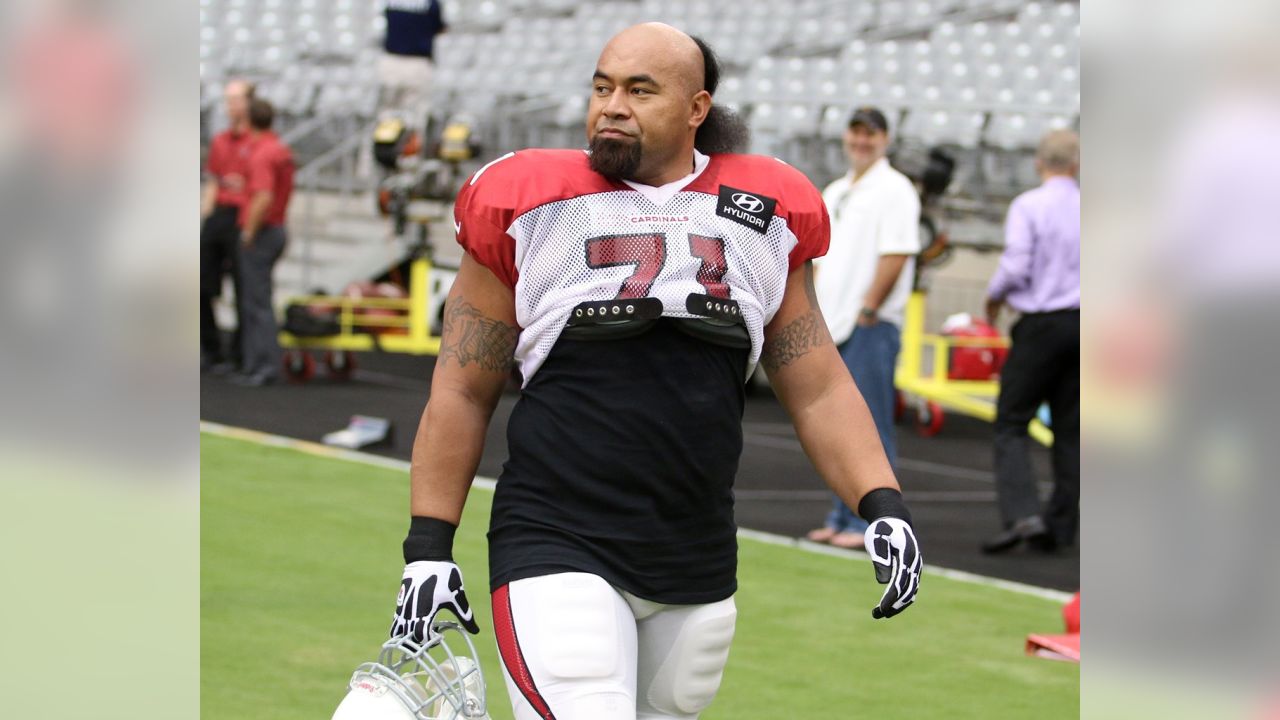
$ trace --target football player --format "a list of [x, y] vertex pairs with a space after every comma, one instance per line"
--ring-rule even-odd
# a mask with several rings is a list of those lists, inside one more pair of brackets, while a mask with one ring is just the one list
[[527, 150], [498, 157], [467, 180], [456, 201], [455, 226], [466, 255], [448, 298], [441, 350], [413, 452], [410, 532], [403, 545], [406, 564], [391, 634], [422, 635], [442, 608], [477, 630], [452, 553], [453, 535], [480, 458], [485, 431], [514, 361], [524, 384], [508, 425], [509, 454], [494, 497], [489, 537], [493, 618], [508, 687], [518, 719], [622, 720], [699, 717], [718, 689], [735, 626], [736, 548], [732, 487], [741, 450], [745, 381], [760, 362], [819, 472], [839, 496], [871, 523], [866, 540], [878, 580], [889, 585], [872, 615], [894, 616], [914, 600], [922, 562], [910, 518], [864, 402], [834, 347], [814, 296], [811, 261], [827, 249], [830, 222], [819, 193], [801, 173], [777, 159], [730, 153], [746, 136], [740, 122], [712, 102], [720, 68], [707, 45], [665, 24], [648, 23], [623, 30], [604, 47], [591, 81], [586, 127], [589, 150]]

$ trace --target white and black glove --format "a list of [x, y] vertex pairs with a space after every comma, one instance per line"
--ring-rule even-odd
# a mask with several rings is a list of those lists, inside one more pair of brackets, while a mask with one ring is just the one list
[[859, 503], [859, 514], [871, 522], [865, 533], [865, 547], [872, 560], [877, 581], [888, 585], [878, 605], [871, 610], [874, 619], [893, 617], [914, 602], [919, 586], [923, 560], [911, 524], [911, 518], [899, 491], [889, 488], [879, 488], [867, 494]]
[[472, 634], [479, 634], [479, 629], [464, 591], [461, 571], [452, 559], [452, 542], [456, 527], [447, 522], [433, 518], [413, 517], [409, 534], [404, 542], [405, 568], [389, 633], [392, 638], [408, 635], [418, 644], [425, 641], [440, 610], [448, 610], [457, 617], [463, 627]]

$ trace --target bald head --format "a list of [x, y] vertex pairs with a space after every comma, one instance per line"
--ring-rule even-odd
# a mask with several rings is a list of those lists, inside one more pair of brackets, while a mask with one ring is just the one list
[[611, 53], [621, 58], [646, 57], [656, 66], [660, 66], [667, 75], [682, 85], [687, 95], [691, 96], [704, 89], [704, 62], [702, 52], [692, 37], [670, 25], [658, 22], [650, 22], [632, 26], [621, 31], [607, 43], [601, 55], [601, 60]]
[[254, 93], [254, 85], [247, 80], [239, 78], [235, 78], [227, 81], [224, 88], [224, 92], [228, 95], [236, 95], [248, 98], [252, 98]]
[[1072, 175], [1076, 174], [1079, 164], [1079, 139], [1075, 132], [1065, 129], [1050, 131], [1043, 137], [1037, 150], [1036, 158], [1042, 172]]
[[627, 28], [610, 40], [601, 53], [595, 69], [586, 125], [593, 169], [609, 178], [630, 180], [659, 186], [691, 173], [696, 134], [711, 110], [711, 95], [704, 88], [704, 55], [694, 39], [671, 26], [659, 23], [648, 23]]
[[233, 128], [246, 129], [248, 124], [249, 114], [249, 105], [254, 96], [254, 84], [242, 79], [233, 79], [228, 81], [224, 87], [224, 99], [227, 115]]

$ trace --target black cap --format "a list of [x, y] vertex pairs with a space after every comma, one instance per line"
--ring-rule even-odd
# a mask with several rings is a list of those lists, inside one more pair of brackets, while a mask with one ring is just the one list
[[878, 108], [867, 106], [856, 108], [850, 119], [848, 125], [850, 129], [860, 124], [865, 125], [874, 130], [882, 131], [887, 133], [889, 128], [887, 118]]

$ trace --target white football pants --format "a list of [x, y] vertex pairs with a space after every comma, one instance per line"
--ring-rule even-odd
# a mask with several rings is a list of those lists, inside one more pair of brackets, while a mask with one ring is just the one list
[[494, 624], [508, 689], [517, 720], [695, 720], [714, 698], [722, 677], [734, 631], [737, 610], [732, 598], [705, 605], [666, 605], [647, 601], [615, 588], [598, 576], [584, 573], [560, 573], [512, 582], [493, 593]]

